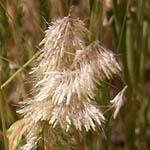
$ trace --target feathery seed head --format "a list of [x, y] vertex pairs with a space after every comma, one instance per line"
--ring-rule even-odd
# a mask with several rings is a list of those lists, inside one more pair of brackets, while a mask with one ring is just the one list
[[[45, 37], [40, 44], [43, 46], [42, 53], [37, 60], [38, 64], [33, 70], [33, 74], [36, 78], [36, 82], [34, 88], [35, 93], [33, 97], [30, 101], [24, 103], [22, 109], [17, 112], [22, 114], [30, 126], [27, 137], [27, 144], [23, 148], [23, 150], [30, 150], [36, 145], [40, 138], [41, 133], [45, 133], [44, 135], [45, 139], [49, 142], [50, 149], [52, 149], [55, 142], [51, 143], [49, 137], [54, 136], [55, 133], [59, 139], [59, 134], [65, 130], [69, 132], [72, 127], [80, 131], [84, 128], [88, 131], [89, 130], [96, 130], [96, 125], [101, 126], [105, 119], [103, 114], [95, 103], [94, 104], [95, 91], [98, 91], [97, 86], [100, 80], [111, 79], [114, 74], [119, 74], [121, 69], [114, 56], [112, 52], [109, 52], [104, 48], [96, 41], [87, 46], [86, 45], [86, 41], [84, 37], [89, 33], [84, 24], [81, 20], [72, 18], [70, 14], [69, 16], [58, 20], [51, 25], [46, 32]], [[112, 102], [115, 108], [118, 101], [114, 100]], [[56, 132], [58, 125], [60, 129], [60, 132]], [[65, 133], [65, 138], [70, 133]], [[123, 91], [121, 95], [122, 97]]]
[[41, 45], [43, 45], [42, 53], [38, 59], [39, 63], [37, 67], [33, 70], [37, 73], [43, 73], [46, 71], [58, 70], [61, 71], [70, 67], [72, 63], [75, 56], [76, 50], [80, 49], [84, 49], [85, 45], [85, 41], [84, 39], [86, 35], [87, 35], [89, 31], [86, 29], [84, 24], [81, 20], [72, 18], [73, 17], [67, 16], [69, 17], [65, 17], [62, 19], [60, 19], [53, 23], [52, 24], [45, 33], [45, 37], [40, 44]]
[[87, 66], [87, 72], [93, 73], [91, 74], [91, 78], [94, 77], [95, 77], [95, 80], [98, 76], [98, 79], [104, 80], [104, 78], [111, 79], [114, 74], [119, 74], [121, 70], [120, 66], [116, 60], [112, 52], [108, 51], [103, 47], [100, 45], [98, 41], [96, 41], [87, 46], [86, 49], [83, 51], [77, 51], [77, 53], [76, 57], [74, 61], [76, 67], [78, 67], [82, 70], [84, 70]]

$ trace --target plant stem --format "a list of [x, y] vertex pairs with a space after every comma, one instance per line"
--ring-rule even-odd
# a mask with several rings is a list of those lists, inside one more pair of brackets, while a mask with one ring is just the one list
[[146, 58], [145, 60], [146, 56], [147, 47], [148, 39], [148, 24], [145, 20], [143, 23], [143, 37], [142, 35], [143, 41], [143, 45], [142, 50], [140, 55], [140, 59], [139, 72], [139, 81], [142, 85], [143, 84], [144, 78], [145, 68], [145, 64]]
[[129, 73], [129, 79], [131, 83], [131, 86], [134, 87], [136, 81], [135, 80], [136, 77], [134, 76], [136, 76], [135, 71], [136, 71], [135, 68], [135, 63], [134, 48], [134, 24], [133, 19], [129, 19], [129, 21], [127, 21], [126, 26], [126, 53], [127, 65]]
[[91, 9], [92, 7], [91, 16], [90, 23], [91, 39], [89, 40], [93, 41], [97, 39], [99, 39], [101, 42], [102, 38], [102, 20], [103, 12], [102, 14], [103, 10], [103, 2], [100, 0], [95, 0], [92, 4]]
[[125, 124], [126, 137], [126, 141], [125, 145], [126, 143], [125, 147], [127, 147], [124, 149], [131, 150], [136, 150], [135, 139], [135, 134], [136, 122], [139, 108], [139, 104], [137, 100], [134, 99], [134, 96], [130, 95], [130, 97], [132, 97], [129, 101], [128, 99], [128, 103], [126, 109], [127, 107], [128, 112], [125, 119], [126, 125]]
[[3, 133], [4, 140], [5, 150], [8, 150], [9, 147], [8, 146], [7, 131], [6, 128], [5, 115], [5, 110], [4, 112], [5, 108], [4, 110], [5, 107], [4, 102], [2, 98], [3, 96], [2, 95], [2, 91], [0, 88], [0, 111], [1, 119], [2, 123]]
[[61, 17], [63, 17], [67, 15], [66, 7], [65, 4], [64, 0], [58, 0], [59, 5], [59, 9]]
[[119, 40], [117, 48], [117, 51], [118, 53], [120, 48], [123, 35], [123, 33], [125, 26], [127, 15], [129, 10], [130, 0], [128, 0], [125, 14], [123, 21], [123, 22], [120, 33]]
[[143, 39], [143, 18], [144, 8], [144, 4], [143, 0], [138, 0], [138, 7], [137, 14], [138, 26], [138, 30], [137, 45], [137, 55], [136, 59], [137, 63], [136, 71], [137, 77], [137, 87], [140, 83], [141, 78], [140, 80], [141, 76], [139, 75], [141, 74], [140, 71], [142, 70], [142, 66], [144, 65], [141, 64], [143, 60], [142, 61], [144, 52], [143, 45], [144, 47], [143, 42], [144, 42]]
[[10, 82], [14, 79], [17, 75], [18, 74], [26, 67], [38, 56], [40, 56], [38, 55], [42, 52], [40, 51], [39, 51], [34, 55], [33, 55], [31, 59], [30, 59], [19, 69], [5, 82], [2, 84], [0, 88], [2, 89]]

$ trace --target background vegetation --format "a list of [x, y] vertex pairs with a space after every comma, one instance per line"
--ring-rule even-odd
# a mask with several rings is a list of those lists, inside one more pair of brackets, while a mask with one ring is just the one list
[[[122, 79], [116, 79], [108, 84], [104, 83], [103, 90], [101, 96], [97, 96], [96, 99], [100, 105], [103, 103], [103, 105], [122, 88], [123, 83], [128, 85], [128, 89], [126, 93], [126, 102], [119, 115], [116, 120], [111, 120], [111, 115], [108, 113], [106, 124], [104, 128], [104, 133], [95, 134], [97, 133], [88, 132], [80, 143], [81, 147], [85, 144], [85, 149], [92, 150], [145, 150], [150, 149], [150, 85], [150, 0], [0, 0], [0, 86], [0, 111], [1, 115], [0, 120], [0, 149], [4, 150], [4, 141], [6, 141], [6, 129], [14, 122], [19, 119], [16, 112], [18, 102], [30, 96], [30, 90], [32, 87], [32, 83], [28, 82], [30, 77], [28, 73], [34, 64], [35, 52], [38, 56], [38, 44], [42, 39], [44, 35], [43, 33], [50, 23], [58, 18], [65, 16], [68, 12], [70, 6], [74, 4], [74, 15], [84, 20], [91, 32], [91, 39], [93, 40], [98, 39], [106, 47], [114, 51], [119, 60], [122, 65], [123, 70], [122, 75]], [[112, 91], [111, 89], [112, 85], [114, 86]]]

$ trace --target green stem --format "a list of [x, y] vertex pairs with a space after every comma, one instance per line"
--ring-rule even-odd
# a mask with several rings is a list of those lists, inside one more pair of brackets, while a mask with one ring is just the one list
[[128, 100], [128, 103], [126, 109], [127, 107], [128, 112], [125, 118], [125, 129], [126, 133], [125, 131], [126, 134], [125, 149], [130, 150], [136, 150], [135, 140], [135, 136], [136, 122], [138, 114], [139, 106], [139, 105], [138, 101], [134, 99], [134, 96], [132, 96], [132, 98]]
[[127, 21], [126, 28], [126, 53], [127, 65], [129, 73], [129, 79], [131, 83], [132, 87], [134, 87], [136, 81], [135, 80], [136, 76], [135, 71], [135, 61], [134, 52], [135, 54], [134, 49], [134, 23], [133, 19], [129, 19], [131, 20]]
[[0, 111], [1, 119], [2, 123], [3, 133], [4, 140], [5, 150], [8, 150], [9, 146], [8, 148], [8, 145], [7, 132], [5, 118], [5, 108], [4, 110], [5, 107], [4, 102], [2, 98], [3, 96], [2, 95], [2, 91], [0, 88]]
[[91, 16], [90, 23], [91, 39], [89, 40], [93, 41], [97, 39], [99, 39], [101, 42], [102, 38], [102, 18], [103, 12], [102, 14], [103, 6], [103, 1], [101, 0], [95, 0], [92, 5], [94, 5], [90, 7], [92, 7]]
[[129, 10], [130, 0], [128, 0], [126, 10], [125, 17], [124, 15], [123, 23], [121, 28], [120, 37], [119, 35], [119, 40], [117, 48], [117, 51], [118, 53], [120, 48], [123, 35], [123, 33], [125, 26], [127, 15]]
[[137, 14], [138, 26], [138, 30], [137, 45], [137, 50], [136, 61], [137, 65], [136, 69], [137, 79], [137, 86], [139, 85], [140, 81], [140, 70], [141, 68], [139, 67], [141, 62], [141, 58], [143, 51], [143, 18], [144, 8], [144, 4], [143, 0], [138, 0], [138, 7]]
[[5, 82], [2, 84], [0, 88], [2, 89], [10, 82], [14, 79], [17, 75], [18, 74], [25, 68], [38, 56], [40, 56], [38, 55], [42, 52], [40, 51], [39, 51], [34, 55], [33, 56], [30, 60], [29, 60], [19, 69]]
[[141, 52], [140, 62], [139, 71], [139, 82], [142, 84], [144, 80], [145, 67], [145, 63], [146, 59], [145, 60], [146, 56], [147, 45], [148, 39], [148, 23], [145, 21], [143, 24], [143, 50]]

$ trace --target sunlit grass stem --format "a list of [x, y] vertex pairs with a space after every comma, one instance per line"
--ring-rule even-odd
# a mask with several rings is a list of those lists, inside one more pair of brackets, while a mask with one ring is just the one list
[[42, 51], [38, 51], [35, 55], [32, 55], [34, 56], [30, 59], [19, 69], [5, 82], [1, 85], [1, 89], [2, 89], [16, 77], [19, 73], [23, 71], [23, 69], [29, 65], [41, 52]]

